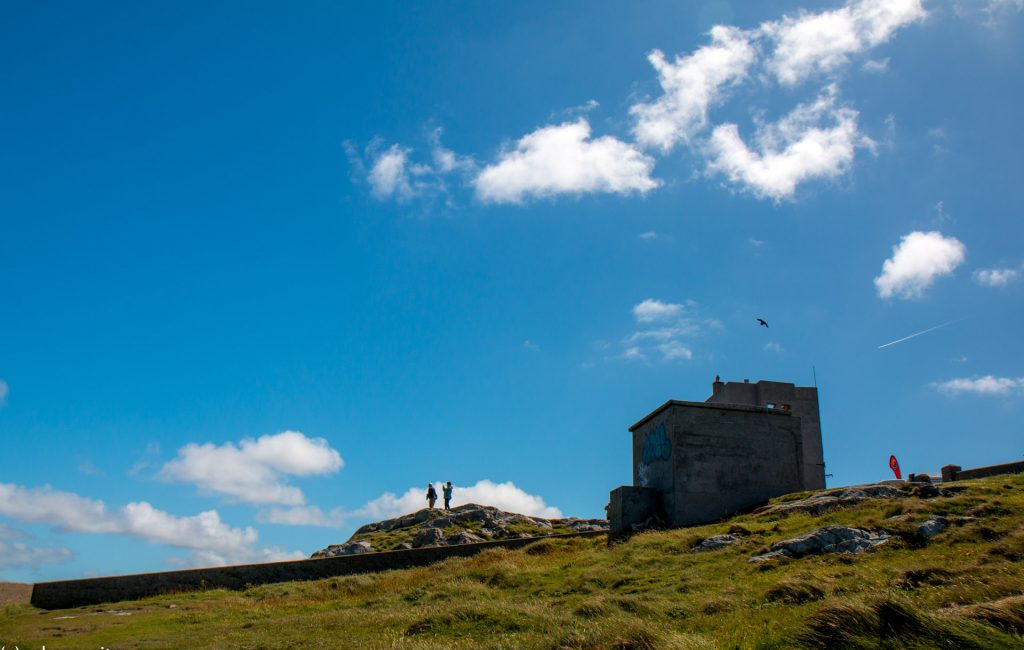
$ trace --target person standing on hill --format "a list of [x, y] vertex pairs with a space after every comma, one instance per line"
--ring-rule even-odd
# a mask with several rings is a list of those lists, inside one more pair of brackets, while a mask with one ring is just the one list
[[426, 499], [428, 503], [429, 508], [433, 510], [437, 497], [437, 493], [432, 484], [428, 483], [428, 486], [426, 494]]
[[453, 489], [452, 483], [449, 480], [443, 487], [444, 509], [449, 511], [450, 507], [450, 501], [452, 497]]

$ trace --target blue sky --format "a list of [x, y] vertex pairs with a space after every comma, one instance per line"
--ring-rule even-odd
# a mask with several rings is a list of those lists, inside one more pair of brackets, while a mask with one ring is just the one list
[[[302, 556], [347, 537], [362, 522], [419, 507], [426, 482], [452, 480], [458, 503], [473, 500], [542, 515], [602, 516], [609, 490], [631, 480], [628, 426], [667, 399], [703, 400], [714, 376], [819, 383], [826, 464], [832, 486], [887, 478], [891, 452], [909, 473], [1020, 460], [1022, 449], [1024, 239], [1019, 182], [1024, 170], [1019, 112], [1024, 96], [1024, 11], [1019, 0], [978, 1], [708, 2], [419, 3], [265, 5], [20, 3], [0, 8], [0, 179], [0, 450], [0, 579], [29, 581]], [[947, 322], [946, 326], [884, 349], [881, 345]]]

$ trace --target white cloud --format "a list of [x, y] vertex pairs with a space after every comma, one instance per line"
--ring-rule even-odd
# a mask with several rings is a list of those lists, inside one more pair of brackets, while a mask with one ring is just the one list
[[661, 354], [664, 361], [670, 361], [680, 359], [691, 360], [693, 355], [691, 350], [678, 341], [669, 341], [655, 346]]
[[633, 307], [632, 310], [637, 322], [644, 323], [667, 320], [679, 316], [683, 310], [683, 305], [679, 304], [668, 303], [655, 299], [646, 299]]
[[783, 350], [782, 346], [776, 342], [770, 341], [764, 345], [764, 351], [773, 353], [778, 354], [782, 354]]
[[932, 385], [939, 390], [949, 394], [961, 394], [968, 393], [980, 395], [1007, 395], [1024, 391], [1024, 377], [1017, 378], [997, 377], [987, 375], [979, 378], [958, 378], [943, 382], [937, 382]]
[[9, 386], [4, 380], [0, 379], [0, 407], [4, 404], [7, 396], [9, 392]]
[[[561, 518], [563, 513], [557, 508], [547, 505], [542, 497], [529, 494], [516, 486], [511, 482], [497, 483], [484, 479], [471, 486], [454, 486], [452, 505], [472, 503], [496, 507], [504, 511], [547, 518]], [[428, 506], [425, 499], [426, 487], [410, 487], [401, 497], [388, 491], [353, 513], [353, 516], [374, 520], [380, 520], [420, 510]], [[442, 482], [433, 482], [439, 493]]]
[[116, 514], [108, 512], [103, 502], [83, 497], [73, 493], [56, 491], [48, 486], [42, 488], [28, 489], [12, 484], [0, 483], [0, 515], [8, 516], [23, 522], [50, 524], [58, 530], [93, 533], [115, 533], [121, 530]]
[[47, 524], [60, 531], [125, 535], [151, 543], [162, 544], [194, 551], [193, 562], [219, 564], [302, 558], [301, 552], [287, 552], [274, 548], [256, 549], [257, 533], [252, 527], [241, 528], [231, 527], [221, 521], [218, 512], [211, 510], [192, 516], [179, 517], [157, 509], [145, 502], [132, 502], [115, 511], [110, 511], [103, 502], [83, 497], [73, 493], [54, 490], [49, 486], [38, 488], [27, 488], [17, 485], [0, 483], [0, 514], [25, 522]]
[[795, 17], [786, 16], [782, 20], [766, 23], [761, 26], [761, 32], [775, 43], [766, 65], [770, 72], [784, 85], [795, 85], [813, 74], [832, 72], [848, 63], [850, 55], [864, 51], [888, 41], [897, 29], [924, 19], [927, 14], [919, 0], [859, 0], [839, 9], [816, 14], [802, 13]]
[[576, 121], [541, 128], [521, 138], [512, 149], [502, 152], [497, 163], [484, 168], [474, 180], [476, 194], [482, 201], [500, 203], [520, 203], [527, 198], [538, 198], [564, 194], [579, 194], [593, 192], [624, 194], [635, 192], [643, 194], [659, 185], [659, 181], [650, 178], [655, 161], [629, 144], [608, 136], [592, 139], [590, 124], [584, 117]]
[[730, 85], [741, 81], [756, 58], [756, 51], [745, 32], [733, 27], [717, 26], [710, 31], [711, 44], [701, 47], [688, 57], [677, 56], [671, 64], [660, 50], [654, 50], [647, 58], [658, 73], [663, 94], [652, 103], [640, 103], [631, 107], [630, 111], [636, 119], [633, 135], [642, 146], [655, 147], [667, 152], [680, 142], [688, 143], [695, 134], [706, 126], [710, 107], [720, 101], [722, 92]]
[[647, 357], [638, 346], [631, 346], [626, 348], [621, 357], [630, 361], [645, 361]]
[[974, 280], [980, 285], [990, 287], [1002, 287], [1018, 280], [1020, 276], [1020, 271], [1008, 268], [1002, 269], [978, 269], [973, 274]]
[[645, 329], [636, 330], [620, 341], [619, 352], [605, 356], [605, 361], [620, 360], [649, 362], [653, 360], [664, 362], [693, 359], [694, 354], [689, 341], [706, 331], [720, 327], [720, 322], [715, 319], [699, 316], [697, 303], [691, 300], [680, 303], [669, 303], [656, 299], [646, 299], [632, 307], [633, 318]]
[[330, 474], [341, 469], [343, 462], [339, 454], [322, 438], [309, 438], [300, 432], [286, 431], [278, 434], [262, 436], [256, 440], [244, 439], [237, 446], [231, 442], [218, 446], [211, 443], [199, 444], [191, 443], [179, 449], [177, 457], [164, 465], [160, 472], [162, 478], [196, 484], [202, 491], [226, 495], [234, 500], [249, 503], [297, 506], [305, 503], [304, 495], [299, 488], [287, 484], [283, 478], [288, 475], [301, 476]]
[[336, 528], [343, 525], [347, 516], [343, 508], [334, 508], [327, 512], [316, 506], [297, 506], [288, 508], [275, 507], [259, 511], [256, 516], [257, 522], [284, 525], [325, 527]]
[[920, 297], [927, 288], [939, 277], [949, 275], [966, 259], [966, 248], [960, 241], [952, 237], [946, 237], [936, 231], [927, 232], [915, 231], [903, 237], [898, 245], [893, 247], [893, 256], [883, 263], [882, 273], [874, 280], [879, 296], [886, 299], [893, 297], [908, 299]]
[[378, 153], [374, 158], [367, 177], [373, 195], [379, 199], [393, 198], [400, 201], [408, 200], [414, 196], [414, 191], [410, 182], [409, 173], [407, 169], [409, 149], [403, 148], [394, 143], [390, 148]]
[[[799, 183], [816, 178], [833, 178], [845, 172], [853, 161], [855, 149], [859, 146], [871, 147], [874, 143], [858, 134], [857, 123], [858, 113], [853, 109], [835, 106], [836, 87], [832, 85], [812, 103], [802, 104], [777, 123], [760, 125], [755, 133], [753, 150], [742, 140], [736, 124], [724, 124], [715, 128], [707, 146], [709, 158], [707, 169], [709, 174], [722, 173], [732, 182], [762, 198], [780, 199], [792, 196]], [[821, 125], [826, 121], [833, 123], [829, 128]]]
[[1024, 0], [954, 0], [953, 4], [956, 14], [961, 18], [978, 21], [983, 25], [994, 30], [1006, 25], [1010, 14], [1024, 10]]
[[0, 523], [0, 568], [19, 567], [31, 567], [43, 564], [64, 562], [72, 558], [73, 554], [69, 549], [62, 547], [54, 548], [31, 546], [23, 541], [29, 537], [26, 533]]
[[522, 345], [523, 349], [534, 351], [540, 351], [540, 345], [530, 340], [523, 340]]
[[875, 74], [886, 72], [889, 68], [890, 58], [888, 57], [878, 60], [867, 60], [862, 66], [862, 71]]

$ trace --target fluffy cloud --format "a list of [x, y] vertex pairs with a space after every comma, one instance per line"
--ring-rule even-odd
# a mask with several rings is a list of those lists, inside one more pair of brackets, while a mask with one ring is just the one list
[[289, 508], [282, 508], [276, 507], [259, 511], [256, 516], [257, 522], [283, 525], [337, 528], [344, 524], [346, 517], [344, 510], [338, 507], [326, 512], [317, 506], [297, 506]]
[[[745, 85], [779, 84], [789, 87], [824, 75], [833, 80], [860, 55], [891, 40], [898, 30], [927, 18], [922, 0], [849, 0], [844, 7], [818, 13], [801, 12], [748, 29], [719, 25], [710, 30], [708, 43], [690, 52], [670, 56], [656, 49], [647, 56], [657, 75], [660, 92], [650, 99], [631, 104], [633, 144], [610, 136], [593, 138], [587, 117], [535, 130], [501, 152], [495, 162], [481, 169], [469, 158], [461, 158], [432, 140], [432, 164], [410, 162], [411, 149], [395, 145], [383, 150], [376, 144], [369, 173], [364, 170], [376, 198], [401, 201], [436, 194], [431, 187], [448, 195], [445, 174], [461, 169], [479, 200], [490, 203], [516, 203], [564, 194], [602, 193], [646, 193], [662, 184], [651, 176], [655, 162], [644, 150], [666, 154], [682, 143], [710, 175], [721, 174], [758, 197], [776, 200], [792, 196], [800, 182], [816, 178], [832, 178], [849, 171], [857, 146], [876, 150], [874, 142], [858, 133], [856, 110], [835, 107], [836, 85], [832, 85], [823, 97], [805, 103], [773, 125], [758, 122], [752, 146], [742, 140], [737, 124], [723, 123], [710, 129], [712, 110]], [[889, 57], [861, 61], [863, 71], [877, 73], [888, 69]], [[569, 114], [584, 113], [598, 106], [594, 101], [571, 110]]]
[[871, 60], [867, 61], [863, 64], [861, 69], [865, 72], [874, 74], [887, 72], [891, 58], [887, 57], [880, 60]]
[[893, 248], [893, 256], [884, 262], [881, 275], [874, 280], [879, 296], [887, 299], [893, 297], [908, 299], [920, 297], [927, 288], [939, 277], [949, 275], [966, 259], [966, 248], [960, 241], [952, 237], [945, 237], [938, 231], [927, 232], [915, 231], [901, 238], [901, 242]]
[[48, 486], [32, 488], [0, 483], [0, 514], [25, 522], [47, 524], [59, 531], [126, 535], [146, 542], [166, 545], [193, 551], [193, 563], [223, 564], [301, 558], [302, 552], [285, 552], [275, 548], [261, 549], [255, 547], [258, 535], [251, 527], [237, 528], [225, 524], [214, 509], [193, 516], [179, 517], [157, 509], [145, 502], [132, 502], [115, 511], [108, 510], [104, 503], [68, 492], [57, 491]]
[[974, 280], [980, 285], [990, 287], [1002, 287], [1018, 280], [1020, 276], [1019, 270], [1006, 268], [1007, 269], [978, 269], [973, 274]]
[[43, 564], [64, 562], [71, 559], [73, 555], [69, 549], [62, 547], [55, 548], [31, 546], [24, 542], [29, 535], [0, 523], [0, 568], [19, 567], [30, 567]]
[[923, 19], [927, 15], [920, 0], [859, 0], [839, 9], [815, 14], [802, 13], [795, 17], [785, 17], [781, 20], [763, 24], [760, 31], [775, 43], [766, 65], [769, 71], [784, 85], [793, 85], [816, 73], [832, 72], [848, 63], [850, 55], [864, 51], [888, 41], [897, 29]]
[[409, 150], [394, 144], [389, 148], [377, 154], [374, 158], [367, 177], [373, 195], [379, 199], [394, 198], [400, 201], [407, 200], [413, 197], [414, 193], [407, 168]]
[[690, 349], [678, 341], [673, 341], [675, 340], [656, 345], [656, 349], [661, 353], [663, 361], [670, 361], [680, 359], [691, 360], [693, 355]]
[[633, 307], [633, 314], [638, 322], [643, 323], [666, 320], [677, 316], [681, 314], [683, 310], [683, 305], [679, 304], [666, 303], [656, 299], [646, 299]]
[[651, 178], [654, 161], [630, 145], [609, 136], [592, 139], [589, 121], [581, 117], [576, 121], [541, 128], [521, 138], [512, 149], [503, 152], [496, 163], [484, 168], [474, 180], [476, 194], [483, 202], [520, 203], [527, 197], [546, 197], [561, 194], [579, 194], [593, 192], [624, 194], [633, 192], [644, 193], [658, 186], [659, 182]]
[[719, 101], [724, 88], [743, 79], [756, 58], [756, 51], [746, 33], [733, 27], [717, 26], [711, 30], [711, 44], [700, 48], [688, 56], [677, 56], [671, 64], [660, 50], [655, 50], [647, 57], [658, 74], [663, 94], [655, 102], [635, 104], [630, 110], [636, 120], [634, 136], [641, 145], [669, 151], [679, 142], [687, 142], [707, 124], [709, 108]]
[[943, 382], [937, 382], [932, 385], [946, 394], [962, 394], [967, 393], [981, 395], [1007, 395], [1024, 392], [1024, 377], [1017, 378], [997, 377], [988, 375], [978, 378], [958, 378]]
[[871, 141], [859, 135], [857, 127], [857, 112], [849, 108], [836, 107], [835, 103], [836, 87], [831, 85], [816, 101], [799, 106], [777, 123], [760, 125], [754, 136], [755, 151], [742, 140], [736, 124], [723, 124], [714, 129], [707, 147], [709, 160], [707, 170], [709, 174], [723, 174], [733, 183], [761, 198], [782, 199], [793, 195], [799, 183], [816, 178], [832, 178], [846, 172], [853, 160], [857, 146], [872, 146]]
[[[511, 482], [497, 483], [484, 479], [468, 487], [454, 486], [453, 497], [453, 505], [471, 503], [492, 506], [510, 512], [547, 518], [559, 518], [563, 516], [559, 509], [546, 504], [542, 497], [529, 494], [516, 486]], [[357, 517], [376, 520], [393, 517], [426, 508], [425, 493], [427, 487], [423, 487], [411, 487], [400, 496], [387, 492], [366, 504], [352, 515]], [[440, 492], [441, 482], [434, 482], [435, 487]]]
[[632, 313], [636, 321], [642, 328], [635, 331], [621, 341], [621, 352], [608, 356], [605, 360], [620, 360], [649, 362], [655, 360], [666, 362], [693, 359], [693, 353], [689, 341], [709, 329], [717, 328], [720, 324], [716, 319], [698, 316], [697, 304], [692, 299], [680, 304], [664, 302], [658, 299], [646, 299], [632, 307]]
[[161, 477], [171, 480], [194, 483], [204, 492], [225, 495], [237, 501], [257, 504], [304, 505], [305, 499], [300, 489], [284, 482], [285, 475], [304, 476], [328, 474], [338, 471], [344, 465], [340, 455], [322, 438], [309, 438], [300, 432], [287, 431], [273, 435], [265, 435], [257, 439], [244, 439], [237, 445], [231, 442], [218, 446], [211, 443], [199, 444], [191, 443], [179, 449], [177, 457], [164, 465], [160, 472]]

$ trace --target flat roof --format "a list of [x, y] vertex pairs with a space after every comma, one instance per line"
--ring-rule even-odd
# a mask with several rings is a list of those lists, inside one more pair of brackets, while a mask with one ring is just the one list
[[785, 410], [751, 405], [719, 403], [697, 402], [674, 400], [670, 399], [627, 429], [631, 432], [642, 426], [663, 411], [673, 406], [679, 406], [683, 407], [752, 412], [791, 416], [792, 412]]

